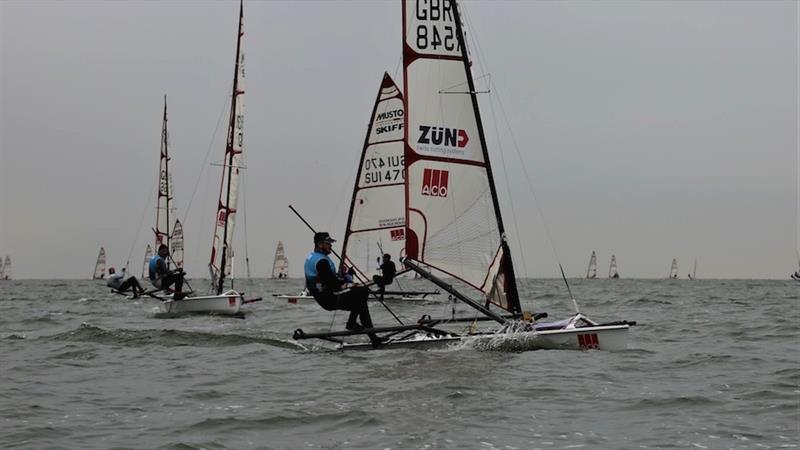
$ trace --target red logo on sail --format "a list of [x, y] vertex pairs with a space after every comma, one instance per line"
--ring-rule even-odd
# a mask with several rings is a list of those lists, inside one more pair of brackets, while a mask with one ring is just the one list
[[445, 170], [424, 168], [423, 183], [421, 195], [439, 197], [447, 197], [449, 176], [449, 171]]
[[220, 210], [218, 216], [217, 222], [218, 226], [225, 226], [226, 216], [226, 211], [224, 210]]
[[405, 229], [403, 228], [400, 228], [396, 229], [390, 230], [390, 234], [391, 238], [392, 241], [396, 241], [405, 240]]

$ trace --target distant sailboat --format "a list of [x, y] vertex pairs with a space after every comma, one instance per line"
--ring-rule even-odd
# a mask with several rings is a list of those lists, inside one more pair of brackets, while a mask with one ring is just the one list
[[12, 268], [10, 255], [6, 255], [4, 262], [0, 259], [0, 279], [7, 280], [12, 279]]
[[612, 254], [609, 270], [609, 278], [613, 279], [617, 279], [621, 277], [620, 276], [618, 272], [616, 258], [614, 254]]
[[151, 246], [149, 243], [146, 248], [141, 278], [144, 280], [148, 279], [149, 275], [149, 263], [153, 255], [153, 251]]
[[597, 258], [594, 250], [591, 255], [587, 271], [586, 278], [589, 279], [597, 279]]
[[174, 225], [170, 242], [171, 248], [171, 257], [177, 267], [182, 269], [184, 262], [184, 238], [182, 226], [180, 220], [176, 220]]
[[675, 257], [672, 261], [670, 271], [669, 278], [672, 279], [677, 279], [678, 277], [678, 266]]
[[697, 260], [697, 258], [694, 258], [693, 268], [692, 273], [688, 275], [688, 278], [691, 279], [696, 279]]
[[104, 279], [105, 275], [106, 267], [106, 255], [105, 251], [103, 247], [101, 247], [99, 253], [97, 257], [92, 279]]
[[288, 274], [289, 262], [285, 255], [284, 247], [283, 243], [279, 241], [275, 252], [273, 264], [272, 275], [272, 279], [283, 279], [288, 278]]

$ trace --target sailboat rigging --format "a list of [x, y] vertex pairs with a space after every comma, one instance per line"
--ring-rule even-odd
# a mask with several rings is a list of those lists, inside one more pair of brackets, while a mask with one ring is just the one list
[[[463, 335], [437, 327], [446, 321], [421, 319], [417, 324], [358, 331], [306, 334], [300, 329], [293, 334], [296, 339], [317, 338], [339, 343], [341, 349], [372, 349], [370, 344], [343, 342], [343, 336], [385, 332], [388, 339], [382, 346], [391, 347], [439, 345], [467, 339], [523, 339], [525, 348], [625, 349], [630, 322], [617, 322], [601, 325], [580, 314], [558, 322], [540, 324], [528, 313], [522, 311], [510, 248], [507, 241], [478, 104], [470, 61], [459, 14], [459, 5], [453, 0], [434, 3], [404, 0], [403, 7], [404, 125], [405, 211], [405, 265], [490, 320], [503, 324], [499, 330], [470, 331]], [[479, 295], [478, 301], [441, 277], [455, 278]], [[448, 92], [451, 86], [467, 86], [467, 92]]]

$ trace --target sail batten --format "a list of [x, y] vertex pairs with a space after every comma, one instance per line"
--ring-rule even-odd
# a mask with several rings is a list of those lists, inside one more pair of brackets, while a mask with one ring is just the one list
[[[342, 248], [343, 270], [347, 267], [352, 267], [360, 281], [368, 281], [375, 275], [380, 264], [377, 257], [382, 254], [390, 254], [396, 261], [404, 256], [405, 240], [405, 191], [403, 131], [405, 113], [402, 92], [388, 74], [384, 73], [372, 111], [359, 162]], [[371, 255], [377, 258], [373, 262]]]
[[454, 277], [482, 292], [488, 301], [513, 313], [521, 312], [510, 251], [506, 239], [466, 46], [456, 1], [422, 2], [405, 0], [403, 4], [403, 44], [405, 111], [406, 222], [407, 234], [406, 252], [409, 258], [422, 262], [431, 268]]
[[224, 280], [232, 274], [233, 245], [233, 234], [237, 207], [240, 173], [242, 168], [244, 102], [244, 79], [245, 73], [244, 56], [242, 48], [243, 28], [243, 3], [240, 1], [240, 10], [233, 84], [231, 99], [230, 115], [222, 178], [220, 186], [220, 192], [215, 219], [214, 233], [209, 267], [211, 274], [213, 287], [219, 295], [223, 292]]

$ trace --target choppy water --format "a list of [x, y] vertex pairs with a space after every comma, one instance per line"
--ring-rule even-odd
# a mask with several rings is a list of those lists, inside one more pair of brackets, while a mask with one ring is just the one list
[[[797, 448], [800, 441], [800, 323], [798, 283], [790, 281], [574, 280], [573, 288], [585, 313], [600, 320], [628, 319], [640, 322], [631, 332], [630, 350], [620, 352], [536, 351], [513, 353], [470, 349], [404, 350], [346, 353], [303, 349], [290, 339], [292, 329], [328, 330], [334, 317], [315, 305], [289, 305], [272, 300], [271, 294], [299, 291], [300, 281], [257, 280], [239, 287], [268, 299], [250, 306], [246, 319], [198, 316], [174, 319], [153, 318], [154, 300], [127, 300], [109, 293], [100, 283], [87, 281], [0, 281], [0, 448], [134, 448], [138, 449], [355, 448], [597, 449], [672, 448], [744, 449]], [[552, 318], [565, 316], [571, 311], [559, 280], [523, 280], [521, 292]], [[438, 316], [450, 313], [450, 304], [396, 306], [396, 311], [411, 320], [426, 312]], [[377, 305], [371, 307], [377, 323], [389, 325], [393, 319]], [[340, 329], [346, 317], [340, 313], [333, 322]]]

